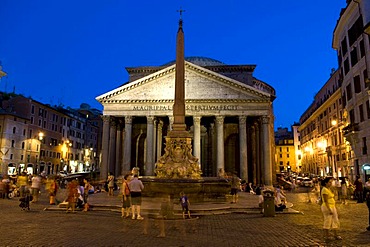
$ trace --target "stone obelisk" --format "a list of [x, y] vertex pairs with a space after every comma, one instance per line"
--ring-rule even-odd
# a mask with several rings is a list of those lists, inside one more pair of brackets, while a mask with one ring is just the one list
[[182, 26], [183, 22], [181, 16], [182, 10], [180, 10], [180, 15], [179, 26], [177, 34], [176, 45], [176, 64], [175, 87], [175, 96], [173, 110], [173, 114], [174, 120], [172, 130], [169, 134], [170, 137], [186, 137], [190, 134], [186, 131], [185, 116], [185, 71], [184, 48], [184, 34]]
[[165, 154], [157, 160], [155, 172], [157, 177], [164, 178], [200, 178], [201, 172], [199, 163], [197, 158], [192, 155], [191, 134], [186, 130], [185, 117], [185, 71], [184, 48], [184, 34], [182, 26], [183, 22], [181, 16], [183, 10], [179, 10], [180, 14], [179, 26], [177, 34], [176, 53], [175, 96], [173, 110], [174, 121], [171, 130], [166, 137], [166, 143]]

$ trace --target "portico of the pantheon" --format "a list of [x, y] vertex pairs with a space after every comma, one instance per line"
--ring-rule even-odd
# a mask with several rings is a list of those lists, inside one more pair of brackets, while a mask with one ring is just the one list
[[[275, 97], [275, 90], [270, 85], [252, 76], [256, 65], [228, 65], [213, 59], [202, 57], [187, 57], [185, 64], [185, 120], [187, 128], [193, 136], [192, 144], [194, 157], [198, 157], [202, 172], [202, 176], [208, 177], [217, 176], [221, 169], [227, 173], [237, 171], [241, 179], [257, 184], [271, 185], [273, 177], [274, 141], [274, 128], [273, 101]], [[101, 177], [105, 179], [109, 171], [117, 177], [127, 173], [135, 167], [139, 167], [140, 175], [155, 176], [155, 164], [158, 158], [164, 153], [165, 137], [171, 128], [173, 121], [173, 111], [176, 62], [171, 62], [162, 66], [150, 66], [125, 68], [129, 74], [129, 81], [115, 89], [95, 98], [103, 105], [103, 129], [101, 171]]]

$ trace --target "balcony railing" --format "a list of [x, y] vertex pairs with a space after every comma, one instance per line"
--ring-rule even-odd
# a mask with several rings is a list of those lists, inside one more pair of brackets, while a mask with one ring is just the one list
[[357, 132], [361, 129], [359, 129], [359, 124], [357, 123], [352, 123], [342, 129], [343, 134], [346, 138], [346, 136], [355, 132]]

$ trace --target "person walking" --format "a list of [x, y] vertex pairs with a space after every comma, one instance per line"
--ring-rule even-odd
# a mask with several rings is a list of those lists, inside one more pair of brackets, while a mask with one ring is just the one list
[[3, 199], [8, 198], [6, 199], [10, 199], [9, 195], [10, 193], [10, 180], [8, 176], [9, 175], [4, 175], [3, 180], [2, 178], [3, 187], [4, 185]]
[[22, 172], [20, 176], [18, 176], [17, 180], [17, 184], [19, 188], [20, 193], [20, 197], [24, 197], [25, 196], [26, 188], [27, 184], [28, 186], [28, 178], [26, 172]]
[[33, 199], [31, 202], [34, 203], [38, 202], [38, 199], [41, 187], [41, 177], [35, 174], [34, 174], [31, 180], [31, 187]]
[[55, 204], [55, 199], [58, 188], [56, 180], [53, 178], [51, 178], [47, 180], [47, 186], [49, 194], [49, 204], [51, 205], [55, 205], [56, 203]]
[[114, 177], [110, 172], [107, 179], [108, 185], [108, 194], [109, 196], [113, 196], [114, 194]]
[[237, 176], [237, 172], [234, 172], [233, 176], [231, 180], [231, 188], [232, 202], [230, 203], [237, 203], [238, 199], [238, 192], [240, 189], [240, 183], [241, 179]]
[[[142, 202], [141, 193], [144, 188], [144, 186], [141, 180], [138, 179], [138, 175], [136, 174], [135, 174], [133, 179], [129, 184], [129, 188], [131, 197], [132, 211], [132, 219], [143, 220], [144, 218], [140, 215], [141, 203]], [[135, 214], [136, 212], [136, 216]]]
[[335, 204], [335, 195], [332, 191], [331, 188], [333, 185], [333, 181], [334, 181], [332, 177], [326, 177], [322, 182], [322, 187], [321, 193], [322, 201], [321, 210], [324, 217], [324, 222], [323, 227], [324, 233], [324, 237], [325, 241], [330, 240], [329, 233], [330, 230], [333, 230], [334, 235], [334, 239], [339, 240], [343, 239], [337, 234], [337, 233], [339, 226], [339, 221], [337, 211]]
[[369, 232], [370, 230], [370, 191], [366, 193], [366, 202], [368, 210], [369, 216], [369, 224], [367, 228], [366, 228]]
[[66, 200], [68, 204], [67, 205], [66, 210], [67, 214], [69, 212], [69, 208], [71, 208], [71, 209], [74, 214], [76, 206], [76, 202], [78, 198], [78, 191], [77, 186], [78, 188], [78, 181], [76, 180], [72, 180], [74, 181], [69, 182], [67, 186], [67, 200]]
[[83, 181], [84, 183], [84, 191], [83, 195], [84, 209], [83, 211], [86, 212], [89, 210], [88, 197], [89, 191], [91, 187], [90, 181], [86, 178], [85, 177]]
[[360, 176], [357, 175], [356, 177], [356, 181], [354, 182], [355, 190], [355, 194], [357, 201], [357, 203], [363, 203], [363, 184], [361, 180]]
[[131, 203], [130, 192], [128, 180], [129, 176], [130, 175], [126, 174], [123, 179], [122, 188], [123, 201], [122, 208], [121, 217], [128, 218], [130, 214], [129, 209], [130, 211]]
[[346, 204], [348, 204], [346, 200], [348, 195], [347, 190], [347, 184], [346, 179], [344, 176], [341, 180], [341, 198], [342, 204], [348, 205]]

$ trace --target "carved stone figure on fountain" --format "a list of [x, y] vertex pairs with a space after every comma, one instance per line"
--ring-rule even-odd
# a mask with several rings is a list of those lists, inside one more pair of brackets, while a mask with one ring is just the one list
[[199, 164], [197, 158], [192, 155], [192, 151], [191, 146], [185, 138], [168, 138], [166, 142], [165, 154], [157, 160], [155, 172], [158, 178], [187, 178], [196, 179], [200, 178], [201, 172]]

